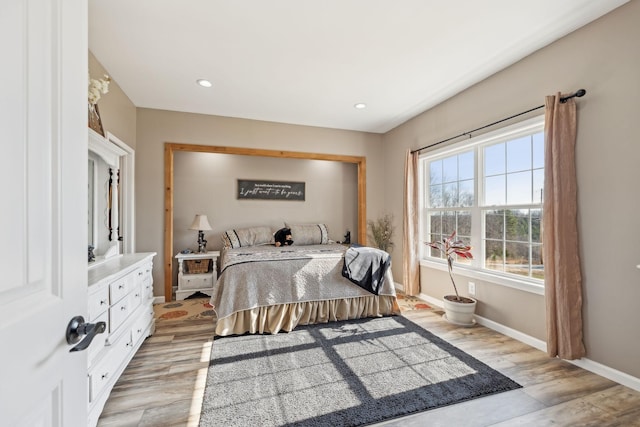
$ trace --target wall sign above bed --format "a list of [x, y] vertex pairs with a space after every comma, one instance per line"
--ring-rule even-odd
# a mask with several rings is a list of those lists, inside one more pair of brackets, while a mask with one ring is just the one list
[[272, 181], [258, 180], [244, 180], [238, 179], [237, 196], [238, 199], [252, 199], [275, 200], [286, 200], [305, 201], [305, 182]]

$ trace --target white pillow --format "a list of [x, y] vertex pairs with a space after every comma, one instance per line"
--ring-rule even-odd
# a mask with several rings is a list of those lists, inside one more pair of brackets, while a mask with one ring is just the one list
[[329, 244], [328, 229], [326, 224], [286, 224], [286, 227], [291, 229], [291, 234], [295, 245], [304, 245], [325, 244]]
[[228, 230], [222, 233], [223, 246], [226, 248], [235, 248], [268, 244], [273, 244], [274, 242], [273, 235], [270, 227], [266, 226], [260, 226], [258, 227], [252, 227]]

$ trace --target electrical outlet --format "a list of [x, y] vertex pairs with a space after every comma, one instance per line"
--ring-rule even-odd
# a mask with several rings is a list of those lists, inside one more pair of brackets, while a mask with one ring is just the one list
[[474, 282], [468, 282], [468, 292], [471, 296], [475, 296], [476, 292], [476, 287]]

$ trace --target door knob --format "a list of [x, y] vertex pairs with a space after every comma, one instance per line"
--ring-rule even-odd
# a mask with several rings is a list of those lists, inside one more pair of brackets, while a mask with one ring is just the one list
[[[67, 327], [66, 334], [66, 339], [68, 344], [74, 344], [79, 342], [79, 344], [72, 348], [69, 352], [81, 351], [86, 349], [91, 343], [95, 336], [105, 332], [106, 328], [106, 323], [101, 321], [94, 324], [92, 323], [85, 323], [85, 320], [83, 316], [76, 316], [72, 318]], [[81, 341], [80, 340], [83, 335], [87, 335]]]

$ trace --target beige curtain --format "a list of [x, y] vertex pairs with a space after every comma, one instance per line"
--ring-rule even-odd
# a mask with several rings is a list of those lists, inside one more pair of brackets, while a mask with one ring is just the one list
[[572, 98], [564, 103], [560, 102], [561, 96], [559, 92], [556, 96], [547, 96], [545, 104], [545, 165], [543, 231], [543, 255], [545, 270], [545, 288], [547, 331], [547, 352], [552, 357], [557, 356], [564, 359], [576, 359], [585, 355], [583, 340], [582, 309], [582, 293], [577, 224], [577, 190], [575, 160], [576, 126], [576, 105]]
[[406, 295], [417, 295], [420, 293], [419, 266], [418, 209], [418, 165], [419, 153], [407, 150], [405, 166], [404, 197], [403, 228], [403, 284]]

